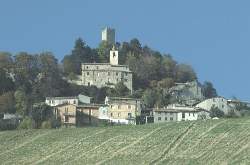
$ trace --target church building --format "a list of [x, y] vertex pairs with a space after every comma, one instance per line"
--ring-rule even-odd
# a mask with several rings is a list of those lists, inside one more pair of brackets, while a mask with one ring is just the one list
[[93, 85], [99, 87], [97, 88], [105, 87], [109, 87], [114, 88], [117, 83], [122, 82], [123, 82], [126, 87], [132, 92], [132, 73], [127, 65], [119, 65], [118, 61], [119, 57], [118, 50], [116, 50], [114, 46], [110, 52], [110, 63], [82, 63], [81, 67], [82, 71], [82, 78], [81, 76], [82, 81], [81, 84], [86, 86], [90, 86]]

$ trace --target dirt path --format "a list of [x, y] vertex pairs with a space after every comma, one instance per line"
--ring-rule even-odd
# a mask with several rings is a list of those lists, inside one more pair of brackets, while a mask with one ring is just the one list
[[129, 148], [136, 145], [136, 144], [145, 139], [157, 131], [161, 129], [162, 129], [162, 127], [158, 127], [160, 128], [155, 129], [147, 134], [143, 136], [142, 137], [137, 139], [137, 140], [130, 144], [122, 148], [115, 152], [108, 158], [103, 160], [96, 163], [98, 165], [103, 164], [107, 161], [110, 160], [116, 156], [120, 153]]
[[44, 136], [49, 134], [51, 131], [47, 132], [46, 132], [42, 134], [40, 134], [34, 137], [33, 138], [26, 141], [15, 147], [11, 149], [6, 151], [7, 152], [0, 153], [0, 156], [5, 154], [8, 153], [9, 153], [22, 147], [40, 138]]
[[150, 164], [158, 164], [156, 163], [160, 162], [165, 159], [168, 154], [172, 151], [172, 152], [181, 144], [183, 140], [188, 134], [192, 128], [193, 126], [194, 128], [194, 123], [193, 123], [187, 128], [186, 128], [184, 132], [183, 132], [179, 135], [177, 137], [164, 151], [160, 156], [160, 157], [152, 161]]
[[102, 130], [100, 131], [99, 131], [92, 135], [86, 137], [82, 139], [81, 140], [71, 144], [72, 145], [67, 145], [69, 146], [65, 147], [62, 149], [56, 152], [49, 154], [51, 155], [46, 156], [39, 160], [31, 164], [38, 164], [43, 162], [57, 154], [61, 153], [62, 152], [69, 149], [70, 148], [82, 141], [89, 138], [101, 133], [105, 132], [107, 130]]

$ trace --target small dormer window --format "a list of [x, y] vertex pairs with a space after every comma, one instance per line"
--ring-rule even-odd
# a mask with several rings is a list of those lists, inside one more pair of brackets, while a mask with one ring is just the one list
[[116, 55], [114, 51], [113, 53], [113, 57], [114, 59]]

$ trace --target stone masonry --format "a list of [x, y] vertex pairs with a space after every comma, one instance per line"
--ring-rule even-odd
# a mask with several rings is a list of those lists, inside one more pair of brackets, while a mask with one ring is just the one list
[[82, 63], [82, 85], [89, 86], [93, 85], [99, 87], [97, 88], [105, 87], [109, 87], [114, 88], [115, 85], [120, 82], [123, 82], [126, 87], [132, 92], [132, 73], [127, 65], [119, 65], [118, 62], [118, 51], [113, 48], [110, 52], [110, 63]]

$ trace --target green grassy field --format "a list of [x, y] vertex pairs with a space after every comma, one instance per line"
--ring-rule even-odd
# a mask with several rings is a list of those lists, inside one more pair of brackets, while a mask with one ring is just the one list
[[171, 123], [161, 124], [153, 124], [138, 126], [91, 127], [85, 128], [68, 128], [53, 130], [21, 130], [0, 132], [0, 164], [179, 164], [250, 164], [250, 118], [243, 118], [241, 119], [230, 119], [188, 122]]

